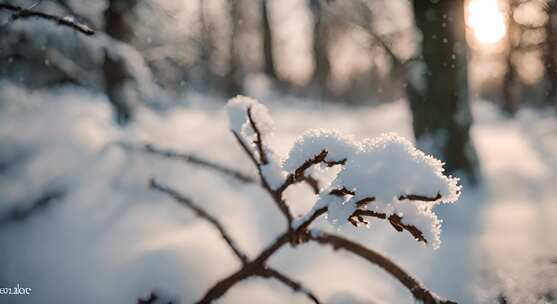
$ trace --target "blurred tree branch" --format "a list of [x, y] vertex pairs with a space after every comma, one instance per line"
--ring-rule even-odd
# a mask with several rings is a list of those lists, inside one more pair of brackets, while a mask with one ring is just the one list
[[59, 25], [67, 27], [79, 32], [88, 36], [94, 35], [95, 31], [88, 26], [82, 23], [77, 22], [71, 17], [61, 17], [33, 10], [28, 9], [18, 6], [4, 3], [0, 3], [0, 10], [5, 10], [13, 12], [10, 18], [10, 21], [14, 21], [18, 19], [37, 18], [47, 20], [55, 23]]
[[17, 206], [11, 209], [13, 210], [7, 212], [5, 215], [0, 217], [0, 226], [7, 223], [15, 221], [21, 221], [26, 219], [49, 206], [54, 202], [58, 201], [66, 195], [66, 191], [59, 188], [54, 188], [52, 189], [48, 189], [46, 190], [36, 198], [29, 203], [14, 203], [9, 205]]

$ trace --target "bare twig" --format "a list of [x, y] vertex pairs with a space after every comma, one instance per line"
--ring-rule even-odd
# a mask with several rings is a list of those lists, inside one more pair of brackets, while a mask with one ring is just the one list
[[320, 304], [320, 302], [316, 295], [306, 287], [304, 287], [301, 283], [290, 278], [284, 274], [274, 269], [270, 268], [265, 268], [258, 273], [259, 276], [266, 278], [273, 278], [284, 284], [289, 287], [295, 292], [299, 292], [304, 294], [311, 300], [316, 304]]
[[[317, 210], [294, 230], [288, 230], [278, 237], [275, 241], [259, 254], [259, 256], [243, 267], [239, 270], [220, 281], [208, 290], [204, 297], [196, 303], [205, 304], [210, 303], [223, 295], [233, 286], [237, 283], [247, 278], [255, 275], [263, 269], [267, 260], [280, 249], [285, 245], [295, 240], [300, 244], [308, 240], [307, 228], [318, 218], [327, 212], [327, 208], [325, 207]], [[382, 213], [378, 213], [368, 210], [356, 210], [352, 216], [359, 216], [363, 215], [376, 217], [380, 219], [387, 219], [386, 215]], [[454, 303], [452, 302], [424, 302], [427, 303]], [[410, 290], [413, 294], [421, 292]], [[427, 296], [425, 296], [416, 299], [421, 299]], [[361, 248], [366, 248], [360, 245]]]
[[320, 185], [319, 180], [310, 175], [306, 175], [308, 176], [304, 176], [303, 180], [312, 190], [314, 194], [319, 194], [320, 192]]
[[145, 152], [167, 158], [180, 160], [199, 166], [214, 170], [234, 178], [243, 183], [255, 183], [256, 179], [253, 177], [234, 169], [213, 161], [207, 160], [193, 154], [180, 152], [168, 149], [157, 147], [151, 144], [145, 144], [136, 146], [125, 143], [118, 143], [126, 149], [139, 149]]
[[[145, 144], [134, 145], [128, 143], [118, 142], [118, 144], [126, 149], [136, 149], [155, 155], [171, 159], [175, 159], [183, 161], [219, 172], [223, 174], [234, 178], [243, 183], [250, 184], [256, 182], [256, 178], [238, 170], [216, 162], [202, 158], [194, 154], [176, 151], [174, 150], [162, 148], [149, 143]], [[316, 194], [318, 194], [320, 190], [319, 181], [311, 176], [304, 176], [302, 179], [312, 190]]]
[[402, 195], [397, 198], [400, 200], [405, 200], [420, 201], [431, 202], [436, 201], [442, 198], [441, 194], [440, 193], [436, 193], [438, 194], [434, 197], [427, 197], [429, 196], [411, 194], [407, 195]]
[[257, 148], [258, 148], [260, 159], [260, 165], [264, 165], [268, 164], [268, 160], [263, 147], [262, 135], [260, 131], [257, 126], [257, 124], [254, 120], [252, 116], [252, 109], [250, 106], [247, 110], [247, 114], [249, 121], [250, 124], [253, 130], [256, 135], [256, 140], [253, 142], [255, 143]]
[[214, 226], [218, 230], [222, 237], [234, 253], [244, 265], [248, 263], [248, 258], [246, 254], [241, 251], [226, 230], [222, 224], [216, 218], [205, 211], [194, 203], [191, 199], [187, 198], [171, 188], [158, 183], [158, 182], [152, 178], [150, 184], [151, 188], [155, 189], [170, 196], [194, 212], [198, 216], [204, 219]]
[[423, 232], [420, 230], [415, 226], [402, 223], [402, 217], [396, 214], [391, 214], [388, 218], [388, 219], [390, 223], [398, 232], [402, 232], [404, 230], [408, 231], [417, 241], [427, 243], [427, 241], [423, 235]]
[[88, 36], [92, 35], [96, 32], [88, 26], [84, 24], [76, 22], [73, 18], [69, 17], [61, 17], [41, 12], [28, 9], [18, 6], [4, 3], [0, 3], [0, 10], [6, 10], [14, 12], [11, 18], [12, 21], [17, 19], [32, 18], [38, 18], [54, 22], [59, 25], [71, 28], [72, 29]]
[[402, 268], [386, 257], [376, 252], [357, 243], [336, 235], [322, 232], [315, 233], [311, 232], [306, 234], [307, 239], [322, 244], [332, 246], [334, 250], [342, 249], [359, 256], [369, 262], [378, 266], [395, 278], [407, 288], [411, 292], [415, 299], [424, 303], [425, 304], [456, 304], [456, 303], [448, 300], [442, 299], [427, 289], [416, 279]]
[[328, 151], [324, 149], [318, 154], [307, 160], [299, 167], [292, 173], [289, 174], [282, 185], [276, 190], [279, 194], [283, 192], [290, 186], [299, 182], [306, 181], [308, 177], [305, 175], [305, 171], [315, 165], [320, 163], [324, 163], [330, 167], [337, 165], [342, 165], [346, 163], [346, 159], [336, 160], [327, 160]]
[[[240, 135], [234, 131], [232, 131], [233, 134], [243, 150], [248, 156], [252, 161], [258, 172], [260, 179], [261, 184], [264, 189], [269, 193], [275, 203], [286, 219], [289, 229], [290, 229], [293, 217], [288, 206], [282, 197], [282, 192], [272, 189], [262, 172], [261, 163], [257, 161], [255, 156], [249, 147], [244, 141]], [[259, 147], [260, 151], [264, 156], [264, 151], [262, 147]], [[259, 129], [254, 129], [255, 134], [259, 134]], [[256, 126], [255, 122], [251, 123], [252, 127]], [[260, 140], [261, 138], [261, 134], [256, 137]], [[251, 114], [248, 117], [251, 122]], [[249, 108], [247, 113], [251, 113]], [[260, 145], [262, 146], [262, 142]]]
[[[61, 199], [67, 193], [61, 189], [51, 189], [46, 191], [34, 200], [29, 204], [22, 204], [16, 203], [12, 205], [17, 206], [17, 207], [7, 213], [7, 214], [0, 218], [0, 225], [10, 222], [24, 220], [34, 214], [38, 211], [43, 209], [55, 202]], [[28, 205], [28, 207], [21, 208], [20, 205]]]

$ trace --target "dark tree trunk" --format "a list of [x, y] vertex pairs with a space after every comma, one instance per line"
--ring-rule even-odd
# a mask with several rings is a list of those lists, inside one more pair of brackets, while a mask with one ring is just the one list
[[203, 82], [208, 83], [214, 83], [216, 77], [215, 76], [212, 70], [211, 64], [211, 60], [214, 47], [213, 40], [213, 30], [208, 18], [205, 6], [206, 1], [202, 0], [198, 0], [199, 14], [199, 21], [201, 29], [199, 34], [200, 40], [200, 54], [199, 63], [201, 70], [200, 74], [200, 78]]
[[229, 47], [230, 58], [229, 63], [229, 67], [226, 79], [227, 79], [227, 91], [230, 96], [234, 96], [242, 93], [243, 81], [243, 74], [241, 70], [241, 66], [240, 49], [238, 43], [240, 39], [241, 29], [241, 25], [240, 20], [242, 19], [241, 10], [241, 1], [236, 0], [229, 1], [232, 26], [232, 32]]
[[328, 90], [328, 86], [327, 82], [331, 71], [331, 66], [328, 54], [329, 37], [329, 33], [323, 13], [323, 8], [320, 0], [310, 0], [310, 6], [313, 17], [314, 26], [313, 31], [313, 46], [314, 68], [312, 80], [312, 83], [317, 85], [321, 90]]
[[513, 13], [515, 6], [513, 0], [511, 2], [509, 15], [507, 17], [507, 41], [508, 41], [506, 58], [506, 69], [502, 83], [502, 95], [503, 99], [501, 105], [503, 112], [510, 116], [514, 116], [518, 109], [520, 98], [520, 85], [518, 82], [518, 76], [514, 65], [512, 61], [512, 56], [513, 56], [515, 47], [520, 43], [514, 40], [519, 39], [521, 30], [520, 25], [515, 22], [513, 18]]
[[545, 27], [547, 38], [544, 57], [545, 65], [545, 74], [546, 84], [545, 91], [546, 99], [548, 104], [557, 105], [557, 27], [557, 0], [550, 0], [547, 4], [548, 19]]
[[[106, 50], [103, 69], [105, 80], [105, 87], [107, 95], [114, 109], [116, 121], [121, 125], [127, 124], [133, 117], [133, 105], [134, 101], [130, 99], [130, 95], [125, 92], [127, 85], [130, 80], [130, 76], [124, 58], [111, 53], [110, 50]], [[137, 4], [137, 0], [109, 0], [107, 8], [104, 13], [105, 26], [104, 30], [109, 35], [120, 42], [128, 43], [132, 40], [133, 34], [133, 26], [131, 25], [127, 15]]]
[[431, 1], [414, 0], [413, 4], [416, 24], [422, 34], [421, 49], [421, 56], [424, 66], [419, 79], [421, 86], [411, 85], [407, 86], [407, 93], [413, 118], [413, 127], [417, 143], [421, 148], [443, 160], [449, 173], [461, 172], [471, 182], [477, 181], [478, 175], [478, 163], [476, 153], [469, 134], [472, 118], [470, 110], [467, 83], [467, 48], [464, 36], [464, 1], [442, 0], [435, 3]]
[[262, 0], [261, 8], [263, 40], [264, 69], [264, 73], [273, 79], [277, 79], [277, 74], [274, 63], [273, 43], [271, 26], [269, 16], [268, 0]]

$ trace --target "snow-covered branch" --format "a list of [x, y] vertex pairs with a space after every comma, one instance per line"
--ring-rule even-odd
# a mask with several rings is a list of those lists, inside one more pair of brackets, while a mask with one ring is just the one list
[[355, 242], [349, 240], [340, 236], [319, 231], [313, 230], [306, 234], [308, 240], [316, 242], [325, 245], [329, 245], [335, 250], [342, 249], [356, 255], [381, 268], [395, 278], [411, 292], [415, 299], [425, 304], [455, 304], [455, 302], [441, 298], [427, 289], [414, 277], [388, 258], [378, 253]]
[[0, 3], [0, 10], [5, 10], [13, 12], [10, 18], [11, 21], [14, 21], [18, 19], [33, 18], [37, 18], [47, 20], [55, 23], [59, 25], [67, 27], [79, 32], [88, 36], [94, 35], [95, 31], [88, 26], [84, 24], [78, 22], [74, 20], [74, 18], [66, 16], [67, 17], [61, 17], [41, 12], [28, 9], [18, 6], [4, 3]]
[[362, 216], [371, 216], [381, 219], [387, 219], [397, 231], [407, 230], [414, 238], [425, 243], [430, 243], [435, 249], [440, 243], [440, 221], [432, 210], [437, 203], [452, 203], [458, 199], [460, 192], [457, 178], [443, 175], [443, 163], [413, 147], [410, 142], [393, 134], [385, 134], [373, 139], [365, 139], [359, 142], [338, 132], [323, 130], [311, 130], [302, 135], [295, 143], [282, 165], [283, 169], [294, 173], [289, 174], [281, 190], [304, 175], [305, 170], [314, 165], [322, 163], [328, 166], [332, 163], [341, 165], [341, 169], [329, 186], [321, 191], [313, 208], [305, 215], [297, 219], [293, 223], [295, 229], [316, 215], [327, 213], [331, 223], [335, 225], [366, 223]]
[[[254, 164], [258, 171], [263, 188], [269, 193], [275, 203], [286, 219], [289, 227], [294, 219], [289, 208], [282, 196], [282, 192], [276, 191], [284, 181], [285, 175], [281, 167], [281, 162], [280, 158], [268, 145], [266, 140], [273, 128], [273, 122], [267, 108], [254, 99], [242, 96], [237, 96], [229, 101], [227, 105], [227, 111], [229, 119], [229, 125], [231, 130], [241, 147], [250, 158]], [[316, 185], [312, 179], [310, 182]]]
[[[325, 213], [334, 225], [366, 223], [365, 216], [387, 221], [398, 231], [407, 231], [418, 241], [439, 246], [440, 222], [432, 210], [434, 205], [440, 203], [452, 203], [458, 199], [460, 192], [457, 179], [443, 174], [443, 163], [414, 148], [408, 141], [393, 134], [384, 135], [372, 140], [356, 141], [335, 131], [317, 130], [308, 131], [298, 139], [286, 157], [280, 156], [269, 144], [273, 123], [266, 107], [251, 98], [239, 96], [230, 100], [227, 106], [230, 128], [238, 143], [254, 164], [258, 172], [262, 188], [268, 192], [289, 223], [287, 229], [253, 259], [249, 260], [237, 247], [221, 224], [212, 216], [175, 191], [152, 181], [152, 187], [173, 197], [215, 226], [228, 244], [243, 263], [242, 267], [212, 286], [197, 303], [208, 304], [222, 297], [227, 291], [238, 283], [250, 277], [274, 278], [297, 292], [302, 292], [315, 303], [319, 303], [316, 295], [294, 280], [268, 266], [266, 261], [287, 244], [294, 246], [312, 241], [348, 251], [382, 268], [402, 283], [418, 301], [429, 304], [438, 303], [455, 303], [440, 298], [424, 287], [411, 275], [387, 258], [362, 245], [336, 235], [310, 230], [310, 225]], [[303, 181], [308, 183], [317, 195], [316, 203], [306, 214], [294, 220], [283, 194], [288, 187]], [[313, 166], [337, 166], [341, 166], [334, 180], [321, 189], [319, 181], [306, 172]], [[191, 156], [160, 150], [147, 146], [145, 151], [168, 157], [191, 161]], [[222, 172], [213, 165], [205, 166]]]

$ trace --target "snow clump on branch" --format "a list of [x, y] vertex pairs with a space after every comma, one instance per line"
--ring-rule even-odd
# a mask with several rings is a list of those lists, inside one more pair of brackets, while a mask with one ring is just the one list
[[341, 166], [340, 170], [331, 183], [320, 190], [313, 208], [306, 214], [292, 223], [296, 230], [300, 225], [320, 212], [326, 211], [329, 221], [335, 225], [342, 225], [349, 222], [356, 226], [360, 223], [367, 223], [362, 217], [369, 216], [388, 220], [397, 231], [407, 230], [418, 240], [437, 248], [440, 243], [441, 222], [433, 211], [435, 205], [441, 203], [452, 203], [458, 200], [461, 188], [458, 184], [458, 178], [445, 175], [442, 162], [415, 148], [411, 142], [393, 133], [382, 134], [376, 138], [359, 141], [335, 131], [318, 129], [307, 131], [297, 139], [287, 156], [282, 158], [268, 145], [266, 140], [273, 130], [274, 124], [267, 108], [256, 100], [248, 97], [239, 96], [230, 100], [226, 106], [232, 131], [245, 141], [253, 155], [259, 155], [262, 176], [274, 190], [288, 183], [288, 176], [303, 176], [306, 169], [314, 165]]

